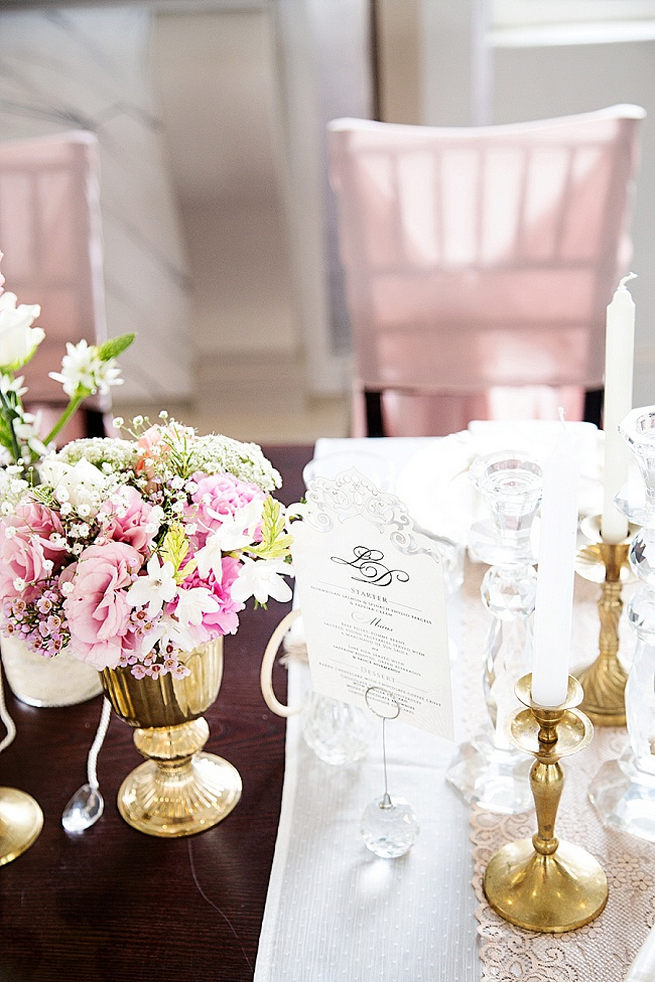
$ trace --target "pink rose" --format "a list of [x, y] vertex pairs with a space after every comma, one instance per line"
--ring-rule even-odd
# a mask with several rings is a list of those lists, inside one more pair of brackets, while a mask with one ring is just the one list
[[[15, 513], [0, 522], [0, 597], [16, 595], [15, 580], [23, 580], [27, 585], [49, 578], [56, 567], [65, 561], [67, 554], [65, 543], [58, 545], [51, 541], [50, 535], [62, 535], [63, 529], [58, 516], [47, 507], [35, 501], [27, 501], [19, 505]], [[28, 589], [22, 593], [28, 599], [33, 591]]]
[[99, 670], [118, 665], [123, 647], [132, 647], [130, 614], [132, 609], [125, 598], [133, 577], [142, 565], [142, 556], [134, 547], [126, 543], [111, 541], [101, 545], [90, 546], [80, 556], [72, 582], [73, 590], [66, 598], [63, 604], [71, 636], [70, 651], [76, 657], [91, 664]]
[[147, 502], [135, 488], [128, 486], [121, 490], [121, 501], [119, 505], [109, 502], [101, 507], [100, 517], [107, 516], [108, 524], [104, 526], [104, 534], [107, 539], [124, 542], [132, 546], [144, 555], [150, 553], [155, 532], [147, 530], [147, 526], [151, 521], [153, 506]]
[[233, 601], [231, 595], [231, 586], [238, 577], [241, 564], [238, 560], [231, 557], [222, 557], [222, 580], [219, 584], [211, 571], [206, 580], [201, 578], [196, 571], [184, 581], [184, 588], [191, 588], [201, 586], [206, 587], [219, 604], [218, 610], [203, 613], [202, 621], [202, 636], [199, 635], [198, 643], [208, 639], [223, 635], [236, 633], [238, 626], [238, 612], [244, 608], [245, 604]]
[[194, 480], [197, 484], [197, 489], [192, 495], [192, 502], [185, 511], [185, 517], [188, 522], [193, 522], [197, 527], [197, 532], [190, 538], [196, 551], [204, 546], [207, 536], [219, 529], [226, 517], [230, 517], [255, 499], [264, 500], [265, 494], [256, 486], [245, 482], [230, 474], [202, 476], [194, 476]]

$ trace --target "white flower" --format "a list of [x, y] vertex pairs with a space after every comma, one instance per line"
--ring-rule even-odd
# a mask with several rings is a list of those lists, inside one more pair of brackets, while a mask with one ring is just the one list
[[202, 623], [204, 613], [218, 610], [220, 606], [216, 598], [204, 587], [193, 588], [180, 590], [175, 615], [183, 627], [196, 626]]
[[[38, 434], [41, 421], [41, 413], [39, 412], [35, 415], [24, 412], [21, 417], [14, 420], [13, 426], [14, 432], [17, 438], [38, 457], [42, 457], [47, 454], [47, 449], [41, 440]], [[29, 454], [24, 454], [29, 462]]]
[[101, 360], [96, 346], [89, 346], [84, 339], [74, 345], [68, 341], [66, 347], [67, 353], [62, 359], [61, 373], [49, 373], [49, 377], [61, 383], [65, 392], [69, 397], [74, 395], [80, 385], [93, 394], [99, 391], [104, 394], [108, 393], [110, 386], [121, 384], [120, 371], [114, 359]]
[[232, 585], [231, 592], [232, 599], [238, 603], [243, 603], [252, 596], [261, 604], [266, 603], [270, 597], [280, 602], [284, 602], [292, 599], [292, 592], [290, 586], [283, 580], [283, 575], [293, 575], [291, 567], [281, 559], [259, 560], [253, 560], [244, 556], [242, 567], [238, 577]]
[[5, 394], [11, 392], [20, 398], [28, 391], [27, 387], [23, 385], [25, 377], [21, 376], [14, 378], [9, 374], [0, 373], [0, 391]]
[[191, 651], [198, 642], [192, 628], [185, 627], [173, 617], [167, 614], [163, 614], [145, 635], [142, 646], [142, 654], [147, 654], [152, 651], [159, 642], [159, 649], [164, 651], [168, 644], [182, 651]]
[[86, 516], [96, 512], [105, 495], [108, 479], [97, 467], [84, 459], [80, 459], [72, 466], [54, 455], [45, 458], [38, 468], [42, 483], [52, 485], [57, 500], [70, 502], [72, 508], [87, 507]]
[[32, 328], [31, 325], [40, 313], [40, 307], [36, 305], [16, 305], [17, 295], [6, 291], [0, 297], [0, 350], [1, 368], [8, 371], [15, 371], [30, 360], [36, 348], [46, 335], [42, 328]]
[[290, 520], [296, 518], [303, 519], [307, 517], [309, 507], [306, 502], [296, 502], [287, 506], [284, 511], [288, 526]]
[[254, 499], [232, 516], [224, 518], [220, 527], [207, 538], [205, 546], [196, 553], [197, 568], [201, 577], [206, 579], [211, 569], [218, 583], [222, 581], [222, 558], [223, 554], [242, 548], [252, 542], [255, 529], [261, 520], [262, 504], [260, 500]]
[[223, 552], [221, 547], [221, 543], [217, 535], [212, 535], [207, 538], [205, 546], [196, 553], [195, 557], [199, 574], [203, 579], [207, 579], [210, 569], [213, 573], [215, 578], [219, 584], [222, 580], [222, 564]]
[[148, 604], [148, 615], [151, 619], [160, 611], [164, 603], [172, 600], [176, 593], [176, 587], [173, 564], [169, 561], [160, 564], [159, 557], [154, 553], [147, 565], [147, 575], [137, 577], [127, 593], [127, 600], [135, 607]]

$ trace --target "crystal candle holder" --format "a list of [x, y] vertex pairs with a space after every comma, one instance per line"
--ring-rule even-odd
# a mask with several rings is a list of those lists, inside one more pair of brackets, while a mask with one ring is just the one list
[[655, 841], [655, 406], [633, 410], [618, 427], [634, 454], [644, 482], [642, 492], [635, 501], [619, 496], [619, 502], [631, 521], [640, 520], [645, 525], [633, 536], [629, 549], [630, 566], [641, 584], [628, 606], [628, 619], [637, 636], [636, 648], [625, 689], [626, 721], [630, 742], [621, 758], [606, 762], [593, 779], [588, 796], [605, 825], [619, 828], [650, 841]]
[[481, 584], [482, 602], [493, 618], [486, 641], [483, 676], [483, 688], [488, 714], [487, 726], [461, 746], [447, 773], [447, 779], [467, 802], [475, 802], [488, 810], [504, 813], [520, 813], [530, 808], [532, 801], [527, 779], [529, 760], [510, 742], [506, 730], [507, 721], [516, 705], [514, 680], [526, 672], [531, 660], [532, 642], [530, 617], [534, 609], [536, 586], [535, 558], [531, 540], [532, 525], [541, 499], [541, 467], [522, 452], [506, 451], [480, 457], [471, 470], [476, 488], [487, 503], [492, 520], [490, 524], [479, 523], [472, 528], [469, 549], [473, 558], [491, 564]]

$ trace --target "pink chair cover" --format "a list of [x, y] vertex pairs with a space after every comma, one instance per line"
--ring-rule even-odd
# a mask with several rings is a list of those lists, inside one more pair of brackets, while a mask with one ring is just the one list
[[345, 274], [355, 358], [353, 433], [364, 433], [360, 392], [383, 391], [386, 433], [443, 433], [463, 428], [471, 418], [552, 417], [563, 403], [570, 419], [582, 418], [584, 391], [603, 385], [605, 308], [631, 256], [628, 222], [637, 157], [638, 122], [646, 114], [637, 106], [616, 106], [605, 110], [552, 120], [478, 128], [433, 128], [341, 119], [328, 124], [331, 178], [338, 202], [340, 248]]
[[[66, 341], [76, 342], [84, 338], [90, 343], [100, 342], [106, 338], [97, 138], [87, 131], [75, 131], [0, 145], [0, 249], [4, 254], [1, 267], [5, 277], [5, 289], [16, 294], [20, 303], [41, 305], [41, 314], [36, 323], [47, 333], [33, 359], [24, 369], [30, 407], [43, 405], [52, 423], [59, 413], [48, 408], [67, 401], [60, 384], [48, 378], [48, 372], [59, 370]], [[65, 438], [82, 435], [78, 427], [68, 425]], [[109, 403], [95, 401], [95, 407], [108, 411]]]

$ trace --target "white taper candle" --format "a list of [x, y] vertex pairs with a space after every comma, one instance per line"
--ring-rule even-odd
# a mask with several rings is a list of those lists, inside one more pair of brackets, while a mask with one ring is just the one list
[[554, 707], [564, 702], [567, 691], [569, 670], [577, 525], [577, 487], [578, 467], [577, 460], [567, 428], [563, 426], [562, 436], [551, 455], [544, 461], [538, 569], [534, 621], [534, 652], [532, 672], [532, 700], [543, 707]]
[[632, 408], [635, 313], [635, 304], [625, 284], [636, 275], [632, 273], [622, 279], [607, 309], [606, 330], [606, 349], [603, 424], [605, 435], [605, 446], [603, 492], [603, 508], [601, 526], [603, 540], [608, 543], [618, 543], [626, 537], [628, 532], [628, 519], [614, 505], [613, 500], [623, 485], [627, 477], [629, 451], [618, 431], [618, 425]]

